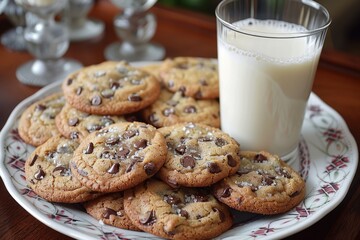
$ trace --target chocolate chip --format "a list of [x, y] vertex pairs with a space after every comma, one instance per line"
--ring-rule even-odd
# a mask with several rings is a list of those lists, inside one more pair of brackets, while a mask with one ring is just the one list
[[231, 192], [232, 190], [228, 185], [223, 191], [220, 196], [223, 198], [226, 198], [231, 196]]
[[38, 156], [36, 153], [33, 158], [29, 164], [29, 166], [33, 166], [36, 161], [38, 157]]
[[186, 146], [184, 145], [180, 145], [175, 148], [175, 152], [181, 155], [183, 155], [184, 154], [186, 150]]
[[104, 98], [112, 98], [114, 95], [114, 91], [111, 89], [106, 89], [102, 91], [101, 94]]
[[148, 143], [146, 139], [139, 139], [141, 140], [137, 140], [136, 143], [135, 141], [133, 145], [135, 149], [143, 149], [147, 147], [147, 143]]
[[179, 188], [179, 185], [175, 179], [173, 179], [167, 178], [167, 181], [166, 181], [169, 186], [173, 188]]
[[216, 163], [213, 162], [209, 162], [207, 165], [207, 166], [209, 172], [214, 174], [217, 173], [221, 172], [222, 170], [220, 166]]
[[105, 140], [105, 144], [108, 145], [112, 146], [118, 143], [119, 142], [119, 138], [116, 136], [112, 136], [114, 137], [110, 137]]
[[152, 113], [151, 113], [149, 117], [149, 121], [150, 123], [154, 123], [158, 121], [159, 120], [156, 116], [156, 113], [154, 112]]
[[200, 90], [196, 92], [194, 98], [197, 99], [202, 99], [202, 94], [201, 90]]
[[115, 163], [106, 171], [111, 174], [115, 174], [119, 172], [120, 165], [119, 163]]
[[106, 150], [102, 152], [100, 156], [100, 158], [110, 159], [115, 160], [117, 159], [117, 155], [115, 153], [108, 150]]
[[292, 175], [290, 174], [283, 168], [279, 167], [275, 167], [275, 172], [279, 175], [285, 177], [289, 179], [293, 177], [290, 176]]
[[78, 124], [79, 120], [78, 118], [70, 118], [68, 121], [68, 125], [71, 126], [76, 126]]
[[206, 80], [204, 79], [202, 79], [198, 82], [203, 86], [208, 86], [208, 84]]
[[170, 115], [175, 113], [175, 110], [172, 108], [165, 108], [162, 112], [164, 116], [168, 117]]
[[253, 160], [255, 161], [253, 162], [257, 162], [261, 163], [268, 160], [267, 157], [262, 154], [258, 153], [260, 154], [257, 154], [255, 155]]
[[44, 111], [47, 107], [46, 106], [42, 104], [38, 104], [35, 109], [38, 111]]
[[179, 212], [180, 216], [185, 217], [187, 220], [189, 217], [189, 213], [185, 210], [181, 209]]
[[216, 138], [215, 141], [216, 146], [221, 147], [228, 144], [227, 141], [222, 138]]
[[53, 169], [53, 173], [57, 171], [60, 171], [60, 175], [62, 176], [65, 176], [68, 170], [69, 169], [63, 166], [58, 166]]
[[214, 207], [214, 208], [211, 209], [215, 212], [218, 212], [220, 221], [223, 222], [224, 222], [225, 218], [225, 216], [224, 212], [219, 209]]
[[99, 106], [102, 102], [102, 100], [100, 96], [98, 95], [96, 95], [92, 97], [91, 101], [91, 105], [95, 106]]
[[177, 205], [181, 203], [182, 202], [180, 198], [174, 195], [169, 195], [165, 194], [163, 199], [164, 201], [171, 205]]
[[72, 78], [68, 78], [70, 79], [67, 79], [67, 84], [68, 86], [72, 84], [73, 83], [73, 79]]
[[45, 176], [46, 175], [44, 171], [42, 169], [40, 165], [38, 165], [38, 170], [35, 172], [34, 177], [36, 180], [42, 180]]
[[237, 161], [234, 161], [236, 160], [232, 157], [233, 156], [229, 154], [228, 156], [227, 154], [227, 163], [230, 167], [234, 167], [237, 166]]
[[179, 89], [179, 90], [182, 94], [182, 96], [185, 96], [186, 88], [185, 86], [181, 86]]
[[89, 133], [102, 129], [102, 126], [98, 124], [93, 124], [89, 126], [87, 126], [87, 130]]
[[91, 154], [93, 152], [94, 148], [94, 144], [91, 142], [90, 142], [87, 147], [84, 151], [84, 154]]
[[113, 215], [117, 216], [117, 212], [115, 210], [105, 207], [105, 210], [102, 215], [105, 219], [109, 219], [111, 215]]
[[213, 138], [209, 136], [203, 136], [205, 137], [200, 137], [198, 138], [198, 142], [208, 142], [213, 141]]
[[113, 82], [111, 83], [110, 84], [110, 89], [115, 90], [119, 88], [120, 87], [122, 86], [117, 82]]
[[196, 113], [197, 111], [195, 106], [189, 105], [191, 106], [186, 106], [183, 111], [186, 113]]
[[185, 197], [185, 203], [190, 203], [203, 202], [207, 202], [209, 199], [209, 197], [206, 192], [201, 192], [200, 188], [199, 191], [197, 193], [193, 194], [186, 194]]
[[129, 153], [130, 151], [130, 150], [124, 147], [123, 147], [118, 150], [120, 151], [117, 151], [117, 155], [122, 159], [125, 159]]
[[154, 224], [156, 221], [156, 215], [154, 210], [150, 210], [152, 211], [147, 211], [139, 220], [139, 222], [143, 225], [149, 226]]
[[145, 173], [149, 176], [150, 176], [156, 173], [157, 169], [155, 164], [152, 162], [148, 162], [150, 163], [146, 163], [144, 166]]
[[128, 96], [128, 100], [131, 101], [135, 102], [142, 101], [142, 97], [140, 95], [136, 94], [132, 94]]
[[71, 132], [70, 135], [70, 139], [78, 139], [79, 137], [79, 133], [75, 131], [73, 132]]
[[185, 156], [180, 159], [180, 163], [181, 163], [183, 167], [188, 168], [186, 167], [194, 168], [195, 166], [195, 159], [191, 156], [187, 155]]
[[129, 139], [133, 137], [139, 133], [135, 130], [130, 130], [126, 131], [123, 135], [123, 136], [125, 139]]
[[80, 95], [82, 92], [83, 91], [83, 87], [78, 87], [76, 90], [76, 95]]

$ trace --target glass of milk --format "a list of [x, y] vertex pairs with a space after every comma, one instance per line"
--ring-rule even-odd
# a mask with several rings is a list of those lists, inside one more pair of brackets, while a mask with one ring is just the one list
[[298, 155], [297, 147], [299, 142], [306, 104], [310, 94], [320, 55], [328, 27], [331, 21], [328, 11], [324, 7], [313, 1], [304, 0], [224, 0], [216, 8], [217, 26], [218, 56], [220, 87], [221, 127], [223, 131], [228, 133], [240, 143], [242, 150], [266, 150], [281, 157], [288, 162], [294, 160]]

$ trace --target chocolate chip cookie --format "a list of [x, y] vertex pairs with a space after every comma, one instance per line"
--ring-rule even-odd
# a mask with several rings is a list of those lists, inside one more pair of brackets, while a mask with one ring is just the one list
[[304, 181], [298, 173], [276, 156], [266, 152], [263, 151], [259, 152], [241, 152], [241, 166], [237, 173], [217, 183], [212, 187], [215, 195], [220, 201], [237, 210], [268, 215], [282, 213], [290, 210], [297, 205], [303, 200], [305, 193], [305, 185]]
[[118, 122], [125, 122], [128, 120], [132, 120], [131, 116], [127, 116], [123, 115], [119, 116], [109, 115], [98, 115], [86, 113], [79, 110], [73, 107], [69, 104], [65, 104], [65, 105], [59, 114], [55, 118], [56, 125], [60, 133], [68, 138], [76, 138], [83, 139], [92, 132], [99, 130], [105, 127]]
[[37, 101], [28, 107], [22, 114], [20, 118], [19, 123], [18, 129], [20, 137], [28, 144], [35, 146], [39, 146], [51, 137], [59, 133], [55, 123], [55, 119], [56, 115], [60, 112], [65, 103], [65, 99], [62, 93], [55, 93], [48, 96], [43, 99]]
[[120, 115], [135, 112], [151, 104], [158, 98], [160, 91], [160, 83], [150, 74], [138, 68], [132, 67], [125, 62], [105, 62], [100, 64], [86, 67], [74, 73], [69, 75], [62, 85], [64, 94], [68, 103], [79, 110], [93, 114], [106, 115]]
[[179, 123], [185, 122], [202, 123], [211, 126], [219, 128], [220, 126], [219, 101], [211, 99], [207, 100], [198, 100], [191, 97], [184, 97], [180, 91], [173, 93], [165, 89], [162, 89], [159, 97], [156, 102], [151, 105], [142, 111], [144, 119], [149, 123], [157, 127], [170, 126]]
[[240, 159], [238, 155], [240, 150], [239, 144], [231, 137], [219, 129], [200, 124], [188, 123], [184, 123], [158, 129], [164, 136], [166, 141], [168, 152], [166, 161], [163, 167], [159, 170], [158, 175], [162, 180], [173, 186], [199, 187], [208, 186], [236, 172], [240, 165]]
[[35, 149], [35, 151], [30, 155], [25, 164], [25, 173], [28, 186], [41, 197], [50, 202], [75, 203], [81, 202], [92, 199], [100, 195], [94, 192], [88, 188], [83, 186], [77, 179], [73, 177], [69, 167], [69, 162], [72, 157], [75, 150], [79, 145], [78, 141], [64, 138], [59, 134], [51, 138], [43, 144]]
[[220, 203], [216, 199], [206, 188], [184, 188], [174, 189], [163, 182], [153, 178], [131, 189], [125, 191], [124, 200], [124, 205], [125, 211], [134, 225], [142, 230], [167, 239], [210, 239], [219, 235], [229, 229], [232, 225], [232, 217], [227, 206]]
[[74, 157], [70, 165], [73, 175], [84, 185], [96, 191], [103, 192], [114, 192], [123, 190], [132, 187], [153, 176], [161, 167], [165, 163], [167, 153], [165, 140], [162, 134], [156, 130], [156, 128], [148, 124], [137, 122], [122, 122], [114, 124], [92, 133], [85, 138], [75, 152]]
[[135, 230], [139, 230], [130, 220], [126, 214], [124, 210], [124, 199], [123, 192], [116, 192], [112, 193], [98, 197], [95, 199], [85, 202], [83, 205], [87, 213], [94, 217], [96, 219], [103, 222], [103, 223], [124, 229]]
[[173, 92], [181, 91], [185, 96], [189, 96], [198, 99], [213, 99], [218, 97], [219, 93], [218, 66], [216, 61], [212, 59], [188, 57], [178, 57], [171, 59], [166, 59], [163, 63], [159, 71], [160, 77], [166, 88]]

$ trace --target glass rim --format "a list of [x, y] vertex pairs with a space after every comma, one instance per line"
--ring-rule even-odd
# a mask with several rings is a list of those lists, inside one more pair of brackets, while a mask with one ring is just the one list
[[219, 12], [221, 7], [226, 4], [231, 2], [238, 1], [236, 0], [222, 0], [218, 5], [215, 10], [215, 14], [218, 21], [220, 21], [223, 25], [232, 30], [239, 33], [255, 37], [268, 38], [277, 39], [281, 39], [298, 38], [310, 36], [327, 29], [331, 23], [331, 19], [330, 15], [328, 11], [325, 7], [318, 3], [314, 1], [310, 0], [289, 0], [287, 1], [299, 2], [304, 4], [315, 9], [323, 11], [324, 15], [327, 17], [325, 24], [315, 29], [302, 32], [288, 33], [276, 33], [272, 34], [266, 33], [266, 35], [261, 32], [249, 31], [237, 28], [233, 24], [228, 22], [220, 17], [220, 13]]

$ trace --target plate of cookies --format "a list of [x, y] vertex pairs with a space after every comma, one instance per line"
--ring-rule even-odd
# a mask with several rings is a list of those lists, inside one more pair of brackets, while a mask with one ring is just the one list
[[177, 57], [158, 62], [107, 62], [85, 67], [71, 74], [63, 81], [48, 85], [22, 102], [14, 109], [2, 131], [0, 139], [1, 153], [0, 174], [9, 193], [30, 214], [48, 226], [64, 234], [77, 239], [265, 239], [284, 238], [309, 227], [336, 207], [344, 198], [354, 177], [358, 162], [358, 152], [356, 143], [342, 117], [312, 92], [308, 103], [298, 149], [298, 159], [291, 163], [284, 162], [276, 154], [263, 151], [256, 152], [241, 148], [241, 144], [220, 129], [218, 93], [217, 62], [213, 59], [186, 57]]

